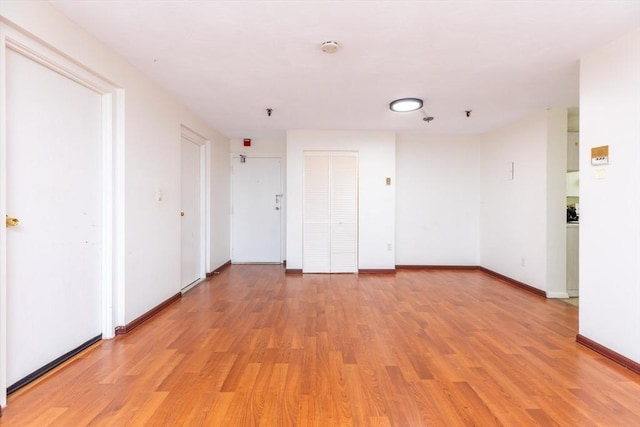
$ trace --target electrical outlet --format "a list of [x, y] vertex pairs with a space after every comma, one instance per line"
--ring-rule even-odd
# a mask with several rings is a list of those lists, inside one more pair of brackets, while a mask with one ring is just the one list
[[522, 256], [521, 259], [521, 266], [524, 267], [526, 266], [526, 260], [525, 256]]
[[389, 243], [387, 245], [387, 251], [392, 251], [392, 245], [393, 244]]

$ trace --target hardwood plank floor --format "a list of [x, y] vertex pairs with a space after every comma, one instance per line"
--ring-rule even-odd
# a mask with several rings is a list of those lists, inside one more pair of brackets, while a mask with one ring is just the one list
[[37, 382], [10, 396], [0, 424], [6, 426], [366, 426], [640, 426], [640, 377], [576, 343], [578, 308], [521, 291], [479, 271], [400, 271], [395, 275], [285, 275], [282, 265], [233, 265], [204, 283], [129, 334], [103, 341]]

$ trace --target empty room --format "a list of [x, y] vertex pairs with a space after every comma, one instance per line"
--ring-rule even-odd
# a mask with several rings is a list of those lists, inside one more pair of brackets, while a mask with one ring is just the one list
[[157, 0], [5, 0], [0, 3], [0, 212], [7, 220], [0, 232], [0, 426], [568, 426], [581, 425], [630, 426], [640, 423], [640, 3], [636, 1], [289, 0], [203, 1]]

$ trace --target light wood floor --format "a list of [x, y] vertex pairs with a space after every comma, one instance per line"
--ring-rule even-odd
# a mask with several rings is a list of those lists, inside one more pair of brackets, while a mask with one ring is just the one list
[[285, 275], [282, 266], [233, 266], [229, 267], [126, 336], [101, 342], [40, 382], [12, 395], [0, 421], [1, 426], [141, 426], [352, 426], [640, 426], [640, 377], [576, 343], [577, 308], [559, 301], [547, 300], [503, 283], [479, 271], [400, 271], [395, 275]]

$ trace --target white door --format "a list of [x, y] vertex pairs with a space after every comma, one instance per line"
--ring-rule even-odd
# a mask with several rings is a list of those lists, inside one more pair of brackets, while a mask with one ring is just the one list
[[303, 272], [326, 273], [331, 272], [331, 207], [330, 203], [331, 197], [331, 157], [327, 155], [319, 156], [305, 156], [304, 173], [303, 244]]
[[202, 278], [201, 255], [202, 242], [201, 221], [201, 146], [184, 138], [181, 142], [181, 260], [181, 288], [183, 289]]
[[232, 157], [232, 263], [282, 263], [281, 246], [281, 216], [283, 209], [281, 178], [281, 159], [277, 157]]
[[102, 215], [102, 99], [101, 95], [9, 49], [6, 56], [7, 138], [6, 182], [7, 214], [20, 220], [19, 225], [7, 229], [6, 252], [7, 336], [6, 340], [7, 384], [11, 386], [40, 368], [90, 340], [99, 338], [101, 333], [101, 269], [103, 220]]
[[358, 160], [357, 153], [327, 152], [305, 153], [304, 166], [304, 180], [303, 239], [303, 273], [342, 273], [358, 271], [358, 219]]
[[331, 272], [337, 273], [358, 272], [357, 245], [357, 200], [358, 187], [357, 172], [357, 157], [353, 155], [333, 155], [331, 165]]

